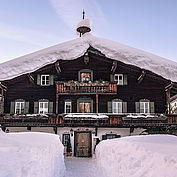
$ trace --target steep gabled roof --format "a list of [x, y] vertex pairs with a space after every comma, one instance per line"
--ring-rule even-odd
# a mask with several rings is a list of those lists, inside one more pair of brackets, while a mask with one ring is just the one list
[[130, 47], [113, 41], [93, 36], [92, 34], [86, 32], [82, 37], [66, 42], [44, 49], [24, 56], [14, 59], [4, 63], [0, 64], [0, 81], [8, 80], [24, 74], [30, 73], [35, 71], [42, 67], [55, 62], [60, 59], [65, 60], [72, 60], [84, 55], [84, 54], [90, 46], [102, 52], [106, 57], [120, 61], [126, 64], [134, 65], [139, 67], [153, 72], [165, 78], [165, 79], [169, 79], [177, 83], [177, 63], [141, 50]]

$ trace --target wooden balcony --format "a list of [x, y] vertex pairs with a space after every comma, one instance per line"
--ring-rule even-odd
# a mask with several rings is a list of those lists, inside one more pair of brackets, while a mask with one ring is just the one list
[[57, 81], [56, 84], [57, 94], [62, 95], [73, 94], [71, 95], [80, 94], [116, 94], [117, 92], [117, 84], [116, 82], [112, 82], [102, 81], [103, 82], [98, 81], [86, 83], [75, 81], [71, 81], [65, 82]]

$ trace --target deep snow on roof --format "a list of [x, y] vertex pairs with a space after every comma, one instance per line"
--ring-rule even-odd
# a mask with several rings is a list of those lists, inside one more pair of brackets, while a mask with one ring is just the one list
[[137, 49], [109, 40], [93, 36], [91, 33], [85, 33], [82, 37], [66, 42], [44, 49], [24, 56], [14, 59], [4, 63], [0, 64], [0, 81], [7, 80], [14, 78], [21, 75], [33, 72], [46, 65], [51, 64], [61, 59], [64, 60], [72, 60], [84, 55], [84, 54], [90, 46], [102, 52], [106, 57], [120, 61], [126, 64], [134, 65], [139, 67], [153, 72], [167, 79], [177, 82], [177, 63], [173, 61], [163, 58], [141, 50]]

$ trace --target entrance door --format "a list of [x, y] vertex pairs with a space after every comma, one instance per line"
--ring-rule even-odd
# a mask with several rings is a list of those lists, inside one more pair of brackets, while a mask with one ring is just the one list
[[91, 102], [80, 102], [79, 105], [79, 112], [82, 113], [91, 113]]
[[75, 143], [74, 150], [74, 155], [77, 157], [91, 157], [91, 132], [75, 132], [75, 136], [74, 143]]

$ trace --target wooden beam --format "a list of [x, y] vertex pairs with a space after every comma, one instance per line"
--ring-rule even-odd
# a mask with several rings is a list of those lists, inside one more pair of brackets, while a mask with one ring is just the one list
[[174, 84], [172, 81], [170, 84], [165, 87], [165, 91], [171, 90], [173, 88]]
[[84, 56], [84, 63], [87, 64], [89, 63], [89, 59], [88, 52], [86, 52]]
[[117, 61], [113, 61], [111, 70], [112, 74], [114, 74], [117, 67]]
[[3, 114], [3, 100], [4, 102], [3, 95], [3, 88], [1, 86], [1, 112], [0, 113]]
[[28, 77], [30, 82], [34, 84], [34, 79], [33, 75], [29, 73], [30, 74], [27, 74]]
[[142, 74], [138, 77], [137, 81], [138, 79], [138, 84], [140, 84], [143, 80], [146, 74], [146, 73], [143, 69], [141, 73]]
[[0, 87], [3, 88], [4, 91], [7, 91], [7, 85], [6, 87], [3, 83], [2, 85], [2, 82], [0, 82]]
[[58, 60], [55, 64], [55, 68], [58, 74], [62, 73], [61, 72], [60, 64]]

